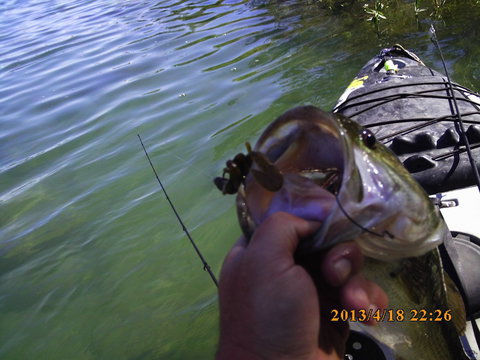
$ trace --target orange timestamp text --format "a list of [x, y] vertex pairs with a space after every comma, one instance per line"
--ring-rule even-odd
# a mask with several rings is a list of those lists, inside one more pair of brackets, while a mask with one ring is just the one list
[[331, 309], [331, 321], [334, 322], [344, 321], [359, 322], [368, 322], [373, 319], [377, 322], [401, 322], [405, 321], [414, 322], [427, 322], [432, 321], [436, 322], [447, 321], [451, 321], [452, 317], [451, 310], [443, 310], [437, 309], [433, 310], [419, 309], [409, 309], [408, 311], [401, 309], [375, 309], [377, 310], [369, 309], [351, 310], [341, 309], [343, 310]]

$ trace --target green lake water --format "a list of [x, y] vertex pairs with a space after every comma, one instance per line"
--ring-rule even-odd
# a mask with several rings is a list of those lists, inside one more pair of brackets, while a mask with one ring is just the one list
[[233, 197], [222, 196], [211, 181], [221, 173], [225, 161], [244, 149], [245, 140], [253, 143], [265, 126], [288, 108], [309, 103], [329, 110], [362, 65], [382, 48], [399, 42], [417, 53], [427, 64], [441, 71], [440, 57], [426, 34], [430, 23], [434, 21], [453, 79], [474, 90], [480, 90], [479, 7], [474, 0], [445, 8], [441, 14], [431, 15], [428, 10], [415, 17], [412, 2], [392, 1], [387, 18], [376, 30], [359, 5], [330, 10], [314, 2], [222, 1], [47, 1], [0, 0], [0, 359], [212, 359], [218, 336], [218, 314], [216, 290], [162, 194], [136, 136], [140, 132], [173, 202], [214, 272], [218, 275], [223, 258], [239, 234]]

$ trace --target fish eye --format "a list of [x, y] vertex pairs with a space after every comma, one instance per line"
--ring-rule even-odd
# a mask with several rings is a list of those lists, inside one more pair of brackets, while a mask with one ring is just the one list
[[371, 131], [367, 129], [363, 129], [361, 133], [361, 137], [363, 142], [368, 148], [373, 149], [374, 149], [376, 144], [376, 140], [375, 136]]

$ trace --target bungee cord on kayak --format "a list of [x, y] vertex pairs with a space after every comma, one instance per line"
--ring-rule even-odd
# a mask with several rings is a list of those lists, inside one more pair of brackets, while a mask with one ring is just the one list
[[[420, 122], [422, 123], [394, 132], [390, 133], [382, 137], [377, 138], [385, 144], [392, 140], [386, 140], [398, 136], [405, 135], [409, 133], [429, 126], [439, 122], [454, 122], [457, 120], [451, 115], [446, 115], [441, 117], [431, 118], [416, 118], [398, 119], [379, 122], [369, 125], [364, 126], [368, 128], [385, 125], [408, 122]], [[463, 113], [464, 116], [475, 115], [480, 115], [480, 111]], [[476, 124], [480, 124], [480, 121], [470, 120], [464, 120], [465, 123]]]
[[[401, 99], [405, 99], [410, 97], [440, 99], [453, 100], [452, 96], [438, 95], [430, 95], [427, 93], [436, 92], [442, 92], [446, 90], [445, 86], [442, 88], [436, 88], [427, 90], [423, 90], [414, 92], [403, 93], [385, 96], [367, 100], [357, 102], [343, 106], [338, 108], [338, 111], [343, 111], [349, 108], [365, 104], [376, 103], [371, 106], [350, 114], [351, 117], [354, 117], [377, 107], [379, 107], [393, 101]], [[457, 99], [460, 101], [473, 104], [478, 106], [478, 103], [469, 99], [465, 98], [463, 99]], [[401, 85], [382, 88], [384, 91], [402, 87]], [[415, 83], [404, 86], [417, 85], [430, 85], [430, 83]], [[362, 94], [362, 96], [370, 95], [376, 91], [373, 91], [369, 93]], [[471, 91], [470, 94], [475, 95]]]
[[[459, 148], [461, 149], [457, 149], [431, 158], [436, 161], [443, 160], [449, 157], [460, 154], [467, 151], [466, 148]], [[470, 149], [475, 149], [480, 147], [480, 144], [478, 144], [470, 146]]]
[[357, 121], [363, 126], [374, 131], [379, 141], [388, 146], [401, 160], [406, 167], [430, 194], [461, 187], [476, 185], [480, 190], [480, 181], [478, 175], [478, 168], [471, 153], [480, 140], [480, 95], [465, 87], [451, 82], [446, 76], [428, 67], [399, 45], [385, 49], [364, 66], [340, 98], [333, 111], [347, 116]]
[[[356, 106], [361, 103], [351, 103], [351, 101], [363, 98], [376, 93], [382, 93], [388, 90], [409, 87], [414, 87], [430, 85], [445, 85], [445, 81], [429, 81], [427, 82], [411, 82], [403, 84], [395, 84], [384, 86], [380, 89], [374, 89], [360, 93], [362, 94], [354, 95], [348, 98], [348, 102], [341, 103], [341, 104], [335, 107], [334, 112], [342, 112], [347, 109]], [[424, 91], [406, 92], [396, 95], [404, 95], [406, 96], [418, 94], [424, 92], [444, 91], [446, 87], [442, 86], [444, 87], [431, 89]], [[458, 84], [452, 84], [456, 90], [470, 94], [475, 96], [479, 94], [477, 94], [469, 89]], [[379, 96], [381, 97], [376, 97], [366, 102], [367, 103], [379, 101], [391, 97], [389, 96]], [[480, 103], [475, 103], [478, 105]]]

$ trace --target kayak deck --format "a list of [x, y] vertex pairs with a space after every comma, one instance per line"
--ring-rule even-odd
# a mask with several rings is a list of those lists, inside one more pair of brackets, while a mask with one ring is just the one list
[[[391, 48], [383, 50], [363, 67], [336, 104], [333, 111], [341, 113], [353, 119], [373, 132], [379, 141], [385, 144], [398, 156], [405, 166], [428, 193], [432, 194], [474, 185], [475, 181], [470, 163], [466, 153], [457, 118], [451, 90], [446, 76], [428, 67], [414, 54], [397, 45]], [[453, 89], [463, 121], [465, 132], [475, 158], [480, 156], [480, 95], [460, 85], [453, 83]]]

